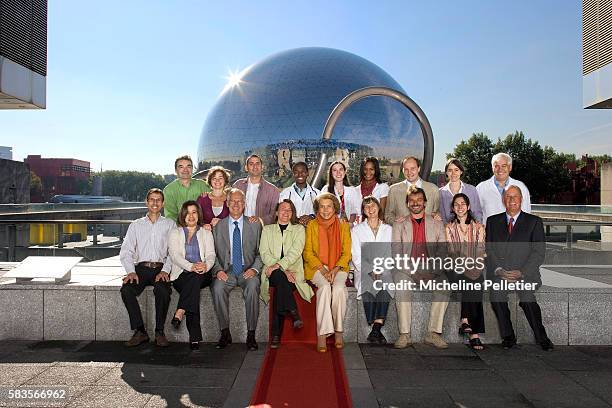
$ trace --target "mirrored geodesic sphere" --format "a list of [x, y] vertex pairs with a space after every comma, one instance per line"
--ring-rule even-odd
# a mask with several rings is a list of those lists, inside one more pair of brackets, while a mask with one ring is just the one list
[[341, 160], [347, 164], [352, 184], [358, 183], [359, 164], [367, 156], [379, 157], [384, 179], [392, 183], [400, 177], [402, 158], [409, 153], [422, 159], [424, 150], [423, 134], [419, 123], [414, 114], [401, 103], [389, 97], [373, 96], [355, 102], [341, 116], [335, 127], [331, 140], [322, 140], [322, 133], [327, 119], [335, 106], [350, 93], [364, 87], [383, 86], [404, 92], [401, 86], [381, 68], [361, 57], [341, 50], [315, 47], [288, 50], [275, 54], [243, 70], [235, 80], [226, 87], [208, 115], [201, 134], [198, 150], [198, 170], [204, 170], [214, 165], [222, 165], [232, 172], [233, 179], [245, 176], [244, 161], [249, 154], [255, 153], [261, 156], [265, 167], [264, 176], [279, 187], [291, 184], [292, 180], [290, 168], [293, 163], [301, 161], [307, 162], [312, 178], [323, 152], [327, 154], [328, 161]]

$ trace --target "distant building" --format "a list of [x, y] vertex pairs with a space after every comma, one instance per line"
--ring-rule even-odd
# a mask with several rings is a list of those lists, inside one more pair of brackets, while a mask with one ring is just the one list
[[556, 200], [558, 204], [573, 204], [596, 205], [600, 204], [601, 169], [599, 163], [594, 159], [587, 156], [589, 155], [583, 155], [581, 160], [577, 162], [568, 162], [563, 166], [569, 170], [571, 178], [571, 190], [561, 193]]
[[583, 107], [594, 109], [612, 109], [612, 6], [612, 0], [582, 0], [582, 21], [583, 31], [582, 35], [583, 63]]
[[69, 195], [80, 194], [83, 185], [87, 183], [90, 176], [91, 170], [89, 162], [70, 158], [43, 158], [39, 155], [29, 155], [24, 161], [37, 176], [40, 177], [42, 184], [42, 190], [39, 195], [32, 194], [31, 202], [45, 202], [55, 195], [64, 194]]
[[46, 107], [47, 44], [47, 0], [0, 0], [0, 109], [37, 109]]
[[9, 160], [13, 160], [12, 147], [2, 146], [0, 146], [0, 159]]
[[30, 171], [25, 163], [10, 160], [0, 159], [0, 204], [24, 204], [30, 202]]

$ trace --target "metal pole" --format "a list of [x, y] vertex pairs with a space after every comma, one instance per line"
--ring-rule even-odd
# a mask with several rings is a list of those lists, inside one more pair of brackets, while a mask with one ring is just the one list
[[567, 225], [566, 230], [566, 247], [567, 249], [571, 249], [572, 247], [572, 239], [573, 241], [572, 232], [572, 227], [571, 225]]
[[95, 224], [93, 226], [93, 246], [97, 246], [98, 244], [97, 234], [98, 232], [97, 230], [98, 226], [99, 225]]
[[64, 247], [63, 236], [63, 225], [64, 224], [60, 223], [58, 225], [57, 223], [58, 231], [58, 248], [62, 248]]
[[8, 261], [11, 262], [16, 262], [16, 242], [17, 226], [15, 225], [8, 225]]

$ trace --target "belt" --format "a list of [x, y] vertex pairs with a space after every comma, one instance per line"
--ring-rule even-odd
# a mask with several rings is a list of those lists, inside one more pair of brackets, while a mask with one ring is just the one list
[[140, 262], [136, 265], [141, 266], [142, 266], [153, 269], [160, 268], [163, 266], [163, 263], [159, 262]]

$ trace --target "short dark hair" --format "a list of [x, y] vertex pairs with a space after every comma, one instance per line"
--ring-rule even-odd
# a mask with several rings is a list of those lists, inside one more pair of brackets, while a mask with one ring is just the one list
[[382, 207], [379, 201], [376, 197], [375, 197], [371, 195], [365, 197], [364, 196], [361, 207], [362, 218], [365, 220], [368, 218], [365, 212], [365, 206], [372, 203], [376, 204], [378, 208], [378, 217], [381, 221], [382, 223], [382, 218], [383, 212]]
[[207, 177], [207, 182], [210, 186], [211, 184], [212, 179], [217, 172], [221, 172], [225, 181], [225, 185], [227, 186], [229, 184], [230, 176], [229, 172], [223, 167], [221, 166], [213, 166], [208, 170]]
[[179, 213], [177, 220], [177, 224], [182, 227], [187, 227], [185, 220], [188, 210], [189, 206], [195, 206], [197, 210], [198, 218], [197, 225], [202, 226], [203, 224], [203, 214], [202, 210], [200, 206], [196, 201], [192, 200], [187, 200], [189, 201], [184, 202]]
[[250, 159], [251, 160], [253, 158], [257, 158], [263, 166], [263, 162], [260, 156], [256, 154], [251, 154], [246, 158], [245, 163], [245, 169]]
[[321, 193], [315, 197], [314, 201], [313, 202], [313, 209], [316, 215], [317, 212], [318, 214], [319, 209], [320, 201], [323, 200], [327, 199], [332, 200], [334, 208], [335, 213], [338, 214], [340, 210], [340, 203], [337, 197], [333, 194], [326, 192], [328, 193]]
[[406, 203], [407, 205], [409, 201], [409, 197], [413, 195], [421, 194], [425, 202], [427, 202], [427, 199], [425, 191], [423, 189], [413, 185], [411, 185], [407, 190], [406, 199]]
[[374, 167], [375, 173], [375, 179], [378, 184], [382, 183], [380, 165], [378, 160], [376, 157], [370, 156], [371, 157], [367, 157], [361, 162], [359, 171], [360, 177], [360, 182], [363, 181], [365, 174], [365, 165], [368, 163], [372, 163]]
[[[469, 198], [466, 194], [462, 193], [458, 193], [453, 196], [450, 206], [450, 211], [453, 216], [453, 217], [452, 221], [459, 222], [459, 220], [455, 212], [454, 211], [454, 205], [456, 200], [460, 198], [463, 198], [469, 208], [470, 206], [470, 202]], [[468, 209], [466, 221], [465, 223], [468, 224], [475, 220], [471, 211], [471, 209]]]
[[177, 158], [176, 157], [175, 164], [175, 171], [178, 165], [178, 162], [182, 160], [186, 160], [190, 162], [193, 168], [193, 162], [192, 158], [188, 155], [184, 155]]
[[[295, 225], [299, 223], [299, 221], [297, 217], [297, 211], [295, 206], [291, 199], [285, 199], [276, 204], [275, 211], [276, 213], [279, 211], [280, 205], [284, 203], [288, 203], [290, 206], [292, 211], [292, 215], [290, 221], [291, 225]], [[275, 222], [278, 223], [278, 217], [276, 214], [275, 219]]]
[[162, 190], [158, 188], [153, 188], [149, 189], [146, 195], [145, 201], [148, 201], [150, 195], [154, 193], [160, 194], [162, 198], [162, 203], [164, 200], [164, 194]]
[[466, 172], [465, 171], [465, 169], [462, 163], [456, 158], [449, 158], [445, 165], [444, 172], [446, 173], [448, 170], [449, 165], [452, 164], [459, 168], [462, 173]]
[[295, 168], [299, 166], [303, 166], [307, 171], [309, 170], [307, 164], [305, 162], [301, 161], [297, 162], [296, 162], [291, 166], [291, 170], [294, 171]]

